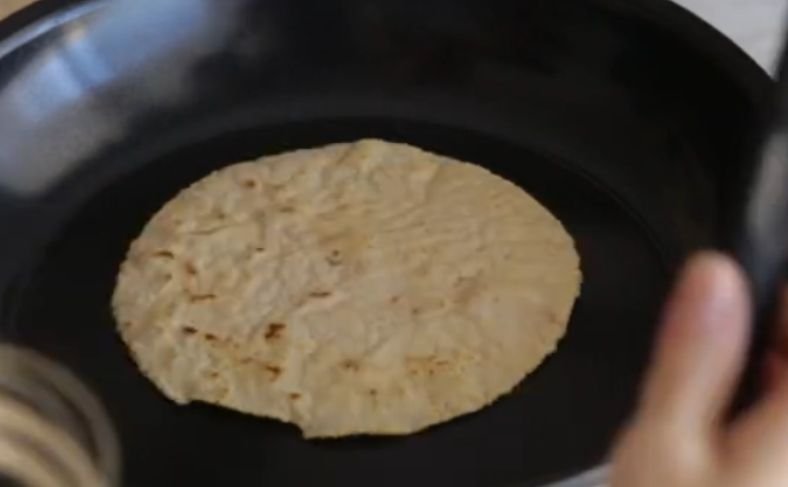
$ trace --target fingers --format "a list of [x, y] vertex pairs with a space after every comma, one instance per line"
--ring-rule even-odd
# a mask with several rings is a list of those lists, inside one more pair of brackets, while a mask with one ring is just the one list
[[771, 351], [767, 354], [764, 366], [764, 387], [766, 391], [771, 391], [783, 381], [788, 371], [788, 288], [784, 288], [780, 300], [780, 307], [774, 338], [774, 345]]
[[785, 460], [788, 456], [788, 291], [784, 291], [781, 301], [781, 308], [778, 319], [774, 350], [766, 357], [766, 391], [760, 402], [738, 420], [731, 429], [729, 437], [729, 444], [733, 454], [740, 460], [746, 460], [748, 464], [768, 466], [785, 465], [788, 471], [788, 465]]
[[728, 258], [718, 254], [704, 253], [691, 260], [683, 272], [667, 306], [651, 368], [648, 373], [640, 410], [637, 421], [659, 425], [663, 432], [667, 429], [685, 434], [689, 431], [700, 434], [711, 434], [726, 409], [743, 366], [748, 339], [749, 302], [746, 284], [737, 265]]
[[787, 360], [782, 354], [772, 351], [774, 352], [769, 352], [765, 358], [763, 370], [763, 388], [767, 393], [773, 391], [785, 378], [788, 367]]
[[776, 469], [781, 469], [783, 479], [788, 473], [788, 426], [788, 378], [788, 366], [783, 360], [779, 383], [773, 386], [755, 407], [737, 421], [732, 427], [727, 440], [727, 452], [731, 460], [737, 465], [747, 465], [753, 472], [762, 471], [770, 472]]
[[775, 353], [779, 354], [782, 358], [788, 360], [788, 288], [783, 288], [780, 299], [780, 308], [778, 316], [778, 321], [776, 329], [775, 344]]

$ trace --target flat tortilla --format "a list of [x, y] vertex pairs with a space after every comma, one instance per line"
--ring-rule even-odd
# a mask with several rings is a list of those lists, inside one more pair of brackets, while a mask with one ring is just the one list
[[374, 140], [292, 152], [223, 168], [184, 190], [153, 217], [129, 251], [118, 278], [113, 304], [120, 332], [142, 371], [169, 397], [179, 403], [202, 401], [299, 425], [306, 437], [334, 437], [358, 434], [407, 434], [479, 409], [508, 392], [549, 355], [564, 334], [581, 284], [578, 255], [571, 239], [558, 220], [520, 188], [478, 166], [435, 155], [407, 145]]

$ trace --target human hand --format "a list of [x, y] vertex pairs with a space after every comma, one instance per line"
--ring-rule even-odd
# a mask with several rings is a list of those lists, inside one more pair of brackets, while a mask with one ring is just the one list
[[[750, 323], [750, 305], [745, 281], [738, 266], [728, 258], [715, 254], [702, 254], [691, 261], [684, 271], [666, 309], [662, 327], [637, 413], [614, 450], [611, 483], [612, 487], [788, 487], [788, 358], [776, 351], [769, 354], [766, 365], [767, 387], [760, 401], [730, 424], [723, 421], [746, 358]], [[779, 326], [778, 344], [788, 332], [788, 300], [784, 300]]]

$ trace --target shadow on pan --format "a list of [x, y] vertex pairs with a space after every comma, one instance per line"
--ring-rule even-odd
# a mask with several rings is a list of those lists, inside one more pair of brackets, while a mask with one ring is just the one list
[[[80, 2], [84, 12], [37, 30], [23, 14], [0, 28], [11, 39], [0, 47], [0, 120], [0, 222], [6, 235], [0, 243], [0, 318], [6, 338], [31, 345], [70, 366], [101, 395], [116, 422], [125, 450], [125, 481], [128, 486], [215, 485], [534, 485], [578, 472], [602, 460], [614, 434], [632, 406], [660, 304], [678, 262], [692, 249], [723, 241], [733, 227], [748, 175], [746, 152], [764, 115], [769, 78], [738, 50], [705, 25], [671, 4], [655, 0], [437, 1], [424, 4], [380, 0], [335, 2], [149, 0], [133, 2]], [[157, 209], [183, 187], [222, 166], [258, 155], [364, 137], [401, 141], [486, 166], [532, 193], [565, 223], [579, 245], [585, 281], [567, 336], [553, 356], [510, 395], [477, 413], [408, 437], [304, 442], [295, 428], [201, 405], [178, 407], [168, 402], [138, 373], [115, 334], [109, 302], [117, 269], [128, 244]], [[72, 11], [61, 2], [43, 3], [40, 20]]]

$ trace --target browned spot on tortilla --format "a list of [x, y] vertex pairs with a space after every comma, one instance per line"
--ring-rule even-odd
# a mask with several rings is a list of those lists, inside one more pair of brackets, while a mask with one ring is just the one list
[[390, 300], [391, 303], [394, 304], [398, 303], [400, 300], [400, 296], [392, 296]]
[[329, 291], [314, 291], [310, 293], [310, 297], [317, 298], [324, 298], [329, 297], [333, 294]]
[[168, 250], [160, 250], [153, 253], [153, 257], [157, 257], [171, 259], [175, 258], [175, 257], [174, 253]]
[[370, 388], [368, 392], [370, 396], [377, 396], [378, 392], [376, 389], [372, 388], [371, 390]]
[[255, 247], [255, 252], [260, 253], [261, 253], [265, 251], [265, 248], [261, 246]]
[[210, 333], [206, 333], [205, 335], [205, 339], [209, 341], [214, 341], [218, 340], [218, 337], [215, 335]]
[[443, 365], [448, 365], [447, 361], [438, 359], [436, 355], [433, 354], [425, 356], [406, 357], [406, 365], [410, 375], [426, 374], [430, 376], [435, 375], [438, 369]]
[[198, 271], [195, 265], [191, 262], [186, 262], [184, 265], [184, 270], [185, 270], [187, 274], [192, 275], [192, 276], [197, 275]]
[[267, 328], [267, 330], [264, 336], [265, 340], [274, 340], [280, 338], [283, 330], [286, 328], [286, 325], [281, 323], [270, 323]]
[[271, 373], [272, 377], [272, 381], [275, 381], [280, 376], [282, 372], [281, 368], [275, 365], [266, 364], [265, 366], [264, 366], [267, 371]]
[[188, 335], [192, 335], [197, 333], [198, 330], [195, 328], [190, 326], [186, 326], [182, 328], [182, 332]]
[[342, 256], [340, 251], [335, 249], [329, 255], [326, 259], [329, 264], [329, 265], [336, 266], [340, 265], [342, 262]]
[[198, 295], [191, 295], [190, 297], [190, 301], [194, 303], [194, 302], [209, 301], [217, 298], [215, 294], [200, 294]]
[[249, 179], [245, 180], [244, 180], [242, 184], [245, 188], [252, 189], [256, 187], [257, 185], [256, 181]]
[[341, 362], [340, 366], [346, 370], [353, 371], [358, 371], [360, 367], [359, 363], [354, 360], [348, 359]]
[[280, 212], [285, 213], [291, 213], [295, 212], [295, 208], [293, 206], [289, 205], [284, 205], [286, 206], [281, 206], [279, 209]]
[[298, 400], [301, 396], [301, 394], [297, 393], [290, 393], [289, 396], [291, 400]]
[[241, 365], [242, 364], [249, 364], [253, 362], [254, 361], [253, 359], [248, 357], [245, 357], [240, 360]]

